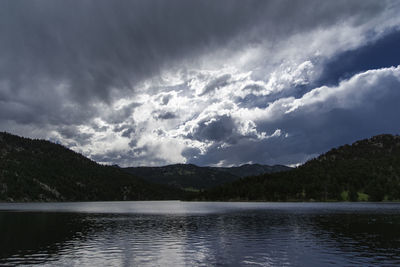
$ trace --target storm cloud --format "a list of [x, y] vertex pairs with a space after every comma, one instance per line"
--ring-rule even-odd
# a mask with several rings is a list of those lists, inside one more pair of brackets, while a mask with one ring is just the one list
[[332, 147], [383, 132], [398, 133], [395, 114], [400, 111], [395, 103], [399, 100], [398, 63], [399, 53], [395, 48], [400, 25], [398, 1], [334, 1], [324, 2], [313, 0], [190, 1], [178, 0], [127, 1], [89, 0], [82, 1], [34, 0], [30, 1], [1, 1], [0, 9], [0, 130], [59, 142], [100, 162], [124, 166], [157, 165], [180, 162], [190, 162], [202, 165], [235, 165], [249, 162], [297, 164]]

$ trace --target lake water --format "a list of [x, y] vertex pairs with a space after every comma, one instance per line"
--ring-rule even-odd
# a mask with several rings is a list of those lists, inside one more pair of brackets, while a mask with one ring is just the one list
[[400, 265], [400, 203], [245, 203], [157, 201], [152, 202], [96, 202], [74, 203], [0, 203], [0, 266], [24, 265], [57, 266], [330, 266], [369, 266], [373, 265], [396, 266]]

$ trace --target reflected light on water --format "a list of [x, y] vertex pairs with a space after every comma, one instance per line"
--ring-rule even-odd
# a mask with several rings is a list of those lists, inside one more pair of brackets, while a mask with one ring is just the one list
[[76, 203], [26, 203], [0, 204], [0, 228], [2, 236], [0, 240], [0, 265], [81, 266], [276, 266], [310, 266], [377, 265], [400, 265], [400, 204], [348, 203], [233, 203], [155, 202], [98, 202]]

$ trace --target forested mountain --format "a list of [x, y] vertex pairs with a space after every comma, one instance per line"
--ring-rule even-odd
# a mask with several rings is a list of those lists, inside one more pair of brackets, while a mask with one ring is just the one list
[[222, 172], [205, 167], [201, 167], [191, 164], [176, 164], [160, 167], [136, 167], [124, 168], [124, 170], [147, 181], [160, 184], [164, 184], [188, 190], [196, 190], [214, 187], [225, 183], [232, 182], [240, 178], [239, 177], [226, 172]]
[[[180, 164], [158, 167], [119, 168], [114, 166], [104, 166], [64, 147], [44, 140], [34, 140], [0, 132], [0, 201], [63, 201], [120, 200], [190, 199], [212, 200], [279, 201], [363, 201], [400, 200], [400, 136], [381, 135], [336, 148], [294, 169], [281, 166], [246, 165], [230, 168], [200, 167], [189, 164]], [[269, 172], [267, 171], [282, 171], [244, 178], [240, 178], [250, 173]], [[186, 191], [201, 191], [197, 195]], [[161, 183], [173, 186], [154, 184], [148, 182]], [[187, 189], [184, 193], [180, 188]]]
[[128, 172], [142, 178], [147, 181], [155, 183], [164, 184], [188, 190], [197, 190], [210, 188], [237, 180], [243, 177], [247, 176], [286, 170], [290, 169], [289, 167], [280, 165], [273, 166], [254, 164], [249, 164], [236, 167], [201, 167], [191, 164], [176, 164], [160, 167], [137, 167], [123, 168]]
[[364, 201], [400, 200], [400, 137], [391, 135], [380, 135], [367, 139], [358, 141], [350, 145], [341, 146], [307, 162], [303, 165], [290, 171], [245, 178], [204, 192], [198, 197], [203, 200], [234, 200], [275, 201], [308, 201], [312, 200], [323, 201], [335, 201], [339, 200]]
[[0, 132], [0, 201], [78, 201], [101, 200], [136, 200], [175, 199], [182, 198], [184, 194], [181, 190], [148, 183], [118, 168], [100, 165], [93, 161], [60, 145], [42, 140], [34, 140]]
[[293, 169], [289, 167], [284, 165], [277, 165], [269, 166], [271, 165], [251, 164], [246, 164], [236, 167], [207, 167], [215, 170], [227, 172], [233, 175], [240, 177], [254, 176], [263, 174], [267, 173], [271, 173], [285, 171], [287, 171]]

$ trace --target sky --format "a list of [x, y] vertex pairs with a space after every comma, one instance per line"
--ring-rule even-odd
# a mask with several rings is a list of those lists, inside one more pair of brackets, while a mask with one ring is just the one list
[[202, 166], [235, 166], [248, 163], [298, 165], [335, 147], [383, 133], [400, 134], [400, 1], [339, 0], [333, 1], [307, 0], [206, 0], [196, 1], [178, 0], [114, 1], [102, 0], [6, 0], [0, 2], [0, 130], [27, 137], [44, 139], [61, 144], [100, 163], [126, 166], [158, 166], [177, 163], [190, 163]]

